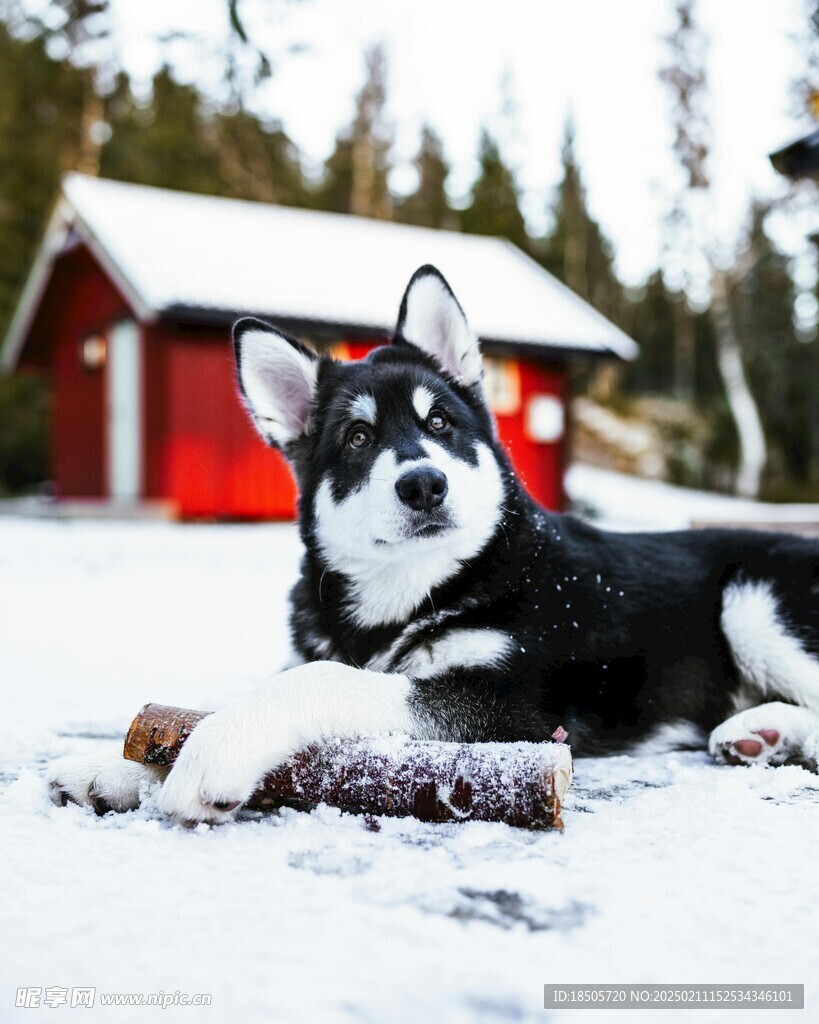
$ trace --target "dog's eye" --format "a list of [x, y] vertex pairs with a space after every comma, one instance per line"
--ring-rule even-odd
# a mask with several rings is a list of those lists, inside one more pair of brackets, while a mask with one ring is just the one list
[[430, 430], [435, 432], [439, 432], [445, 429], [448, 425], [448, 421], [445, 415], [439, 411], [434, 411], [428, 416], [427, 425]]
[[370, 443], [370, 438], [367, 432], [360, 428], [356, 428], [350, 433], [348, 442], [351, 447], [358, 449], [365, 447]]

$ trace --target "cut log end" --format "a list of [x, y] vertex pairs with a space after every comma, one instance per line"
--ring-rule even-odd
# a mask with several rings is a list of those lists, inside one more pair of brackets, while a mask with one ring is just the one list
[[125, 739], [123, 755], [125, 759], [158, 766], [169, 766], [174, 762], [192, 729], [209, 713], [149, 703], [143, 706], [131, 724]]

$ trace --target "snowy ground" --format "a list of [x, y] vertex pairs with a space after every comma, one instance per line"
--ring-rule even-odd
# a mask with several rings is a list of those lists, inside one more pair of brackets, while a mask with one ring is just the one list
[[581, 464], [574, 464], [567, 473], [566, 488], [570, 498], [582, 511], [593, 511], [597, 525], [616, 530], [668, 530], [685, 529], [692, 525], [775, 523], [819, 524], [819, 504], [777, 504], [740, 500], [729, 496], [683, 488], [648, 479], [642, 479]]
[[[0, 756], [0, 924], [4, 941], [0, 973], [0, 1021], [58, 1020], [78, 1015], [108, 1021], [373, 1022], [602, 1021], [625, 1013], [542, 1010], [545, 982], [807, 983], [805, 1020], [819, 1017], [819, 871], [819, 778], [797, 768], [718, 768], [700, 753], [579, 761], [566, 805], [564, 834], [529, 834], [490, 824], [439, 826], [385, 819], [378, 834], [328, 808], [190, 832], [168, 826], [147, 810], [99, 818], [79, 807], [54, 808], [39, 778], [47, 760], [104, 741], [116, 746], [133, 713], [147, 700], [212, 709], [257, 684], [286, 659], [285, 596], [297, 568], [298, 542], [292, 526], [228, 527], [0, 520], [0, 656], [5, 728]], [[96, 986], [95, 1008], [14, 1009], [16, 988]], [[212, 1007], [155, 1009], [99, 1006], [99, 993], [150, 992], [212, 993]], [[739, 1021], [738, 1011], [677, 1011], [670, 1020]], [[643, 1011], [645, 1024], [669, 1014]]]

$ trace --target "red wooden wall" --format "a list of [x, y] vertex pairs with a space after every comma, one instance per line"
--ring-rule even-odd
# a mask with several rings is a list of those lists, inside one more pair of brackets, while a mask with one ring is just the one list
[[[142, 326], [143, 411], [143, 496], [170, 501], [183, 517], [293, 518], [296, 508], [296, 486], [282, 456], [266, 446], [255, 432], [237, 396], [228, 331], [159, 322]], [[59, 259], [26, 347], [24, 364], [46, 370], [51, 380], [53, 474], [61, 494], [68, 497], [104, 497], [107, 492], [105, 370], [85, 370], [80, 359], [81, 342], [90, 332], [106, 332], [119, 317], [131, 315], [125, 301], [86, 249], [79, 247]], [[533, 396], [548, 394], [564, 400], [566, 366], [503, 359], [494, 361], [495, 377], [506, 381], [500, 408], [496, 410], [500, 436], [530, 494], [549, 508], [562, 507], [565, 441], [543, 444], [527, 434], [527, 404]], [[350, 341], [336, 346], [333, 353], [342, 358], [361, 358], [374, 343]]]
[[541, 504], [550, 509], [559, 510], [565, 506], [564, 476], [567, 441], [565, 435], [554, 442], [544, 443], [531, 437], [527, 421], [528, 405], [537, 396], [550, 396], [558, 400], [565, 410], [568, 396], [568, 375], [565, 366], [552, 363], [529, 363], [518, 360], [509, 360], [509, 371], [519, 377], [520, 405], [516, 412], [509, 414], [496, 411], [499, 437], [518, 475], [531, 495]]
[[85, 248], [77, 247], [59, 259], [31, 330], [22, 365], [46, 371], [50, 386], [52, 472], [61, 495], [75, 497], [101, 497], [107, 493], [104, 369], [88, 370], [81, 363], [81, 342], [92, 332], [106, 331], [115, 320], [130, 315], [128, 305]]
[[146, 496], [173, 500], [184, 517], [221, 516], [244, 518], [292, 518], [295, 512], [296, 488], [282, 455], [268, 448], [256, 432], [238, 398], [231, 349], [226, 332], [161, 324], [144, 331], [144, 356], [146, 371]]

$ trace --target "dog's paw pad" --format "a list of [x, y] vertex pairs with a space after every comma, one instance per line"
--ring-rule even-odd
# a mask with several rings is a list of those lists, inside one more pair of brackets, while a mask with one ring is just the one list
[[778, 745], [780, 738], [780, 734], [778, 730], [774, 729], [760, 729], [755, 732], [759, 736], [770, 746], [774, 747]]
[[775, 730], [769, 730], [777, 736], [777, 742], [769, 742], [762, 736], [762, 732], [757, 732], [742, 738], [726, 739], [714, 745], [713, 752], [717, 758], [727, 764], [740, 765], [779, 763], [781, 751], [777, 746], [778, 736]]
[[788, 751], [782, 740], [780, 731], [773, 728], [761, 728], [749, 729], [740, 723], [730, 720], [721, 726], [712, 734], [710, 748], [717, 760], [729, 765], [780, 764], [788, 757]]
[[751, 739], [737, 740], [731, 745], [734, 752], [750, 759], [753, 759], [759, 756], [763, 748], [762, 742]]

